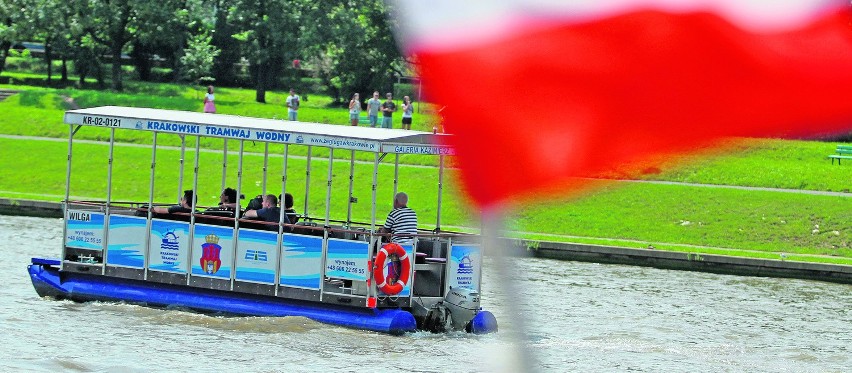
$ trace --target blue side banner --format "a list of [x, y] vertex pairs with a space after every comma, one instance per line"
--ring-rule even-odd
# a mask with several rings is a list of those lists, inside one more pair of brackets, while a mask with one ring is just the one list
[[151, 235], [150, 238], [151, 255], [149, 259], [149, 269], [177, 273], [186, 273], [186, 267], [189, 250], [189, 224], [185, 222], [156, 219], [152, 219]]
[[284, 237], [281, 261], [281, 272], [279, 282], [280, 286], [285, 286], [312, 289], [320, 289], [321, 281], [322, 257], [322, 237], [295, 235], [285, 235]]
[[111, 215], [109, 221], [109, 238], [107, 254], [107, 264], [110, 265], [126, 267], [144, 269], [144, 258], [146, 249], [145, 240], [147, 230], [145, 218], [140, 217], [117, 215]]
[[197, 276], [230, 279], [231, 275], [234, 246], [233, 228], [200, 224], [196, 224], [195, 228], [192, 252], [192, 275]]
[[65, 240], [66, 246], [85, 249], [96, 250], [102, 250], [104, 242], [104, 213], [76, 210], [69, 210], [66, 217], [67, 233]]
[[459, 287], [468, 288], [473, 290], [480, 291], [480, 286], [479, 282], [480, 276], [482, 259], [481, 254], [481, 247], [477, 245], [452, 245], [449, 265], [449, 276], [448, 281], [450, 287]]
[[333, 278], [344, 279], [358, 281], [366, 281], [368, 277], [368, 265], [369, 259], [368, 254], [369, 246], [368, 242], [336, 239], [329, 239], [328, 245], [326, 265], [326, 276]]
[[235, 278], [238, 280], [271, 284], [275, 284], [275, 272], [278, 259], [277, 251], [277, 233], [275, 232], [246, 229], [240, 229], [238, 245], [236, 273]]

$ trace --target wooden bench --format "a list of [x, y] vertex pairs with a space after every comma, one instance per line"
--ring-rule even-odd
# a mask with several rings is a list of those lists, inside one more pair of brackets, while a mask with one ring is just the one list
[[837, 154], [833, 154], [828, 156], [832, 161], [832, 165], [836, 158], [839, 166], [842, 159], [852, 159], [852, 145], [838, 145], [836, 149]]

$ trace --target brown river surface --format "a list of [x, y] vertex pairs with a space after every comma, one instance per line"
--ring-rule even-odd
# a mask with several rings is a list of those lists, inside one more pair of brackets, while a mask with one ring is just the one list
[[498, 280], [493, 258], [486, 257], [483, 279], [483, 307], [494, 312], [501, 329], [497, 334], [484, 335], [415, 333], [397, 337], [321, 324], [302, 318], [228, 317], [123, 304], [97, 303], [82, 304], [38, 298], [25, 270], [32, 256], [56, 257], [60, 251], [62, 227], [59, 219], [0, 216], [0, 243], [3, 251], [0, 294], [0, 372], [35, 371], [124, 372], [350, 372], [396, 371], [411, 372], [493, 372], [518, 370], [518, 345], [529, 352], [529, 370], [552, 372], [852, 372], [852, 286], [801, 280], [747, 277], [537, 259], [507, 258], [516, 271], [509, 296]]

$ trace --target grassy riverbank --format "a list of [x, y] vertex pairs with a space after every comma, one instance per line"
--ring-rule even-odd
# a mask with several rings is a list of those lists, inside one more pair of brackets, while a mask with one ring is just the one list
[[[678, 185], [612, 183], [586, 196], [529, 205], [509, 219], [511, 228], [523, 234], [524, 238], [657, 249], [775, 259], [784, 254], [788, 260], [852, 264], [852, 198], [847, 197]], [[657, 169], [640, 176], [644, 179], [725, 185], [764, 187], [808, 191], [848, 191], [852, 182], [852, 165], [834, 166], [824, 156], [833, 152], [835, 143], [785, 140], [738, 140], [727, 145], [736, 152], [709, 156], [666, 159]], [[63, 95], [73, 97], [82, 106], [115, 105], [155, 107], [199, 111], [201, 91], [183, 86], [134, 83], [128, 85], [130, 93], [6, 86], [24, 91], [0, 103], [0, 134], [68, 138], [68, 125], [62, 125]], [[0, 197], [57, 201], [64, 193], [66, 143], [59, 141], [0, 139], [0, 162], [7, 166], [0, 170]], [[106, 146], [75, 143], [72, 195], [87, 199], [103, 199], [106, 192]], [[148, 147], [118, 147], [115, 167], [124, 175], [113, 188], [114, 200], [147, 200], [151, 153]], [[270, 92], [265, 105], [252, 102], [254, 91], [222, 88], [217, 90], [217, 105], [221, 113], [273, 118], [283, 116], [283, 94]], [[423, 228], [434, 227], [437, 186], [419, 182], [437, 170], [419, 167], [402, 167], [399, 189], [411, 193]], [[155, 187], [155, 202], [173, 203], [177, 190], [176, 174], [178, 151], [162, 148], [157, 155], [159, 172]], [[222, 154], [216, 151], [201, 153], [203, 177], [199, 182], [199, 204], [214, 205], [220, 186]], [[311, 216], [325, 216], [326, 151], [314, 151], [309, 198]], [[475, 217], [454, 188], [446, 187], [441, 226], [476, 226]], [[300, 113], [301, 120], [345, 124], [347, 119], [345, 109], [327, 107], [330, 99], [312, 94]], [[355, 196], [361, 201], [353, 209], [354, 220], [369, 221], [370, 166], [356, 166]], [[337, 177], [331, 204], [333, 217], [346, 217], [348, 161], [336, 161], [333, 170]], [[288, 190], [295, 191], [299, 210], [304, 196], [305, 159], [291, 156], [288, 166]], [[245, 156], [244, 194], [253, 195], [260, 192], [262, 156]], [[380, 172], [378, 216], [381, 220], [390, 208], [393, 168], [386, 164]], [[140, 131], [117, 131], [119, 142], [145, 144], [151, 141], [150, 134]], [[74, 138], [102, 140], [108, 137], [106, 129], [84, 128]], [[233, 167], [227, 185], [236, 185], [236, 143], [230, 142], [230, 163]], [[408, 155], [401, 160], [409, 164], [434, 164], [434, 159]], [[204, 140], [201, 147], [214, 150], [223, 148], [222, 140]], [[159, 136], [159, 145], [179, 145], [177, 136]], [[282, 157], [272, 156], [269, 163], [271, 172], [280, 172]], [[280, 177], [269, 177], [267, 190], [280, 190]], [[415, 121], [415, 128], [431, 127], [431, 117], [423, 115], [424, 121]], [[263, 152], [262, 144], [246, 143], [246, 151]], [[608, 177], [626, 178], [616, 167]], [[306, 153], [291, 146], [291, 155], [301, 156]], [[271, 146], [271, 152], [281, 154], [280, 147]]]
[[[4, 114], [0, 119], [0, 134], [62, 138], [68, 138], [68, 126], [62, 123], [63, 114], [69, 107], [64, 98], [73, 98], [75, 103], [81, 107], [90, 107], [111, 105], [168, 109], [201, 112], [203, 107], [202, 100], [205, 92], [199, 87], [190, 87], [183, 85], [128, 82], [125, 93], [67, 88], [61, 89], [0, 84], [0, 88], [12, 89], [22, 91], [0, 103], [0, 109]], [[283, 119], [288, 115], [284, 102], [288, 93], [267, 91], [265, 104], [254, 102], [254, 91], [245, 89], [216, 88], [217, 113], [250, 117]], [[309, 101], [302, 101], [299, 113], [299, 121], [345, 125], [349, 123], [348, 108], [329, 107], [331, 100], [328, 96], [309, 94]], [[435, 123], [432, 105], [424, 103], [416, 103], [412, 130], [430, 131]], [[117, 131], [115, 141], [142, 144], [151, 144], [151, 134], [143, 131]], [[436, 157], [426, 157], [410, 155], [401, 155], [401, 163], [437, 165]], [[102, 140], [108, 137], [108, 132], [88, 129], [79, 132], [74, 139]], [[210, 149], [222, 149], [225, 141], [206, 137], [200, 146]], [[157, 141], [161, 145], [180, 146], [180, 141], [177, 136], [163, 136]], [[246, 147], [248, 151], [263, 152], [263, 143], [247, 142]], [[327, 158], [328, 154], [325, 148], [315, 147], [313, 155]], [[292, 147], [291, 154], [306, 155], [305, 147]], [[360, 153], [356, 156], [362, 160], [372, 160], [372, 154]], [[401, 128], [401, 114], [394, 117], [394, 128]]]

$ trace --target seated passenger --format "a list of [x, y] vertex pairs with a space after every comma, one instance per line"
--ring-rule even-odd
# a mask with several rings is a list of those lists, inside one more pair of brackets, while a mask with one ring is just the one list
[[284, 198], [284, 205], [285, 209], [284, 211], [286, 214], [290, 224], [294, 224], [300, 219], [296, 212], [293, 208], [294, 200], [293, 196], [289, 193], [285, 193]]
[[[277, 197], [271, 194], [268, 194], [263, 197], [262, 208], [257, 210], [247, 210], [244, 215], [245, 218], [258, 218], [267, 222], [279, 222], [281, 211], [279, 207], [277, 207], [278, 202]], [[287, 216], [285, 215], [284, 223], [289, 223]]]
[[186, 213], [192, 212], [192, 202], [194, 198], [194, 194], [193, 190], [185, 190], [183, 195], [180, 199], [178, 205], [167, 207], [154, 207], [152, 211], [159, 214]]
[[233, 211], [238, 207], [237, 191], [234, 189], [229, 187], [225, 188], [220, 196], [219, 208], [226, 209]]
[[224, 189], [220, 196], [220, 201], [217, 207], [209, 208], [202, 213], [206, 214], [220, 216], [226, 216], [222, 214], [227, 212], [229, 217], [233, 217], [238, 205], [237, 200], [237, 191], [234, 189], [229, 187]]

